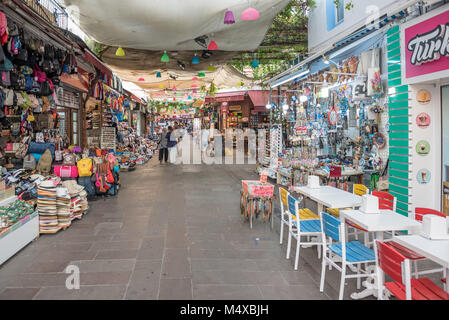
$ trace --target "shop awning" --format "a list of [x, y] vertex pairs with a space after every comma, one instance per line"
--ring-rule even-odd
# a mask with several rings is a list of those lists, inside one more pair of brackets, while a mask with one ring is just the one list
[[268, 112], [269, 114], [269, 110], [265, 108], [267, 107], [264, 106], [262, 107], [260, 106], [257, 107], [253, 107], [255, 108], [251, 110], [254, 111], [256, 113], [266, 113]]
[[84, 56], [85, 60], [87, 61], [93, 65], [103, 73], [107, 75], [108, 77], [112, 77], [112, 71], [100, 60], [92, 53], [86, 50]]
[[253, 91], [248, 91], [248, 94], [255, 107], [265, 107], [269, 102], [270, 96], [270, 92], [265, 90], [266, 91], [260, 90], [251, 90]]
[[80, 73], [76, 74], [72, 74], [62, 73], [60, 77], [59, 78], [60, 81], [64, 83], [80, 90], [84, 92], [88, 92], [89, 88], [89, 80], [87, 75], [84, 75], [80, 70], [82, 69], [78, 69]]
[[217, 93], [214, 98], [210, 96], [206, 97], [206, 103], [215, 102], [222, 102], [239, 101], [243, 101], [245, 98], [246, 91], [241, 91], [237, 92]]

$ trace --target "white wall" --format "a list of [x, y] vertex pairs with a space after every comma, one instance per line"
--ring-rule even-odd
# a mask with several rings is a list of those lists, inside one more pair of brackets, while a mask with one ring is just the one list
[[[353, 0], [354, 7], [350, 10], [345, 10], [344, 15], [344, 21], [333, 29], [328, 32], [327, 9], [326, 11], [327, 1], [333, 2], [333, 0], [316, 0], [316, 7], [310, 12], [309, 16], [308, 37], [309, 53], [315, 52], [327, 45], [329, 41], [335, 41], [335, 38], [356, 25], [362, 26], [369, 21], [373, 21], [368, 17], [377, 16], [381, 16], [388, 12], [388, 13], [392, 14], [397, 12], [389, 12], [407, 1], [405, 0]], [[349, 0], [344, 0], [345, 4], [349, 2]]]
[[[412, 213], [416, 207], [422, 207], [440, 210], [441, 188], [441, 108], [440, 85], [418, 84], [409, 86], [409, 92], [411, 111], [411, 130], [412, 134], [411, 147], [412, 160], [411, 173], [411, 185]], [[419, 89], [427, 89], [431, 94], [431, 102], [426, 105], [419, 104], [416, 99], [416, 95]], [[428, 113], [431, 118], [431, 123], [429, 127], [425, 128], [421, 128], [417, 125], [416, 120], [417, 115], [423, 112]], [[424, 156], [420, 155], [416, 152], [416, 145], [420, 140], [425, 140], [429, 142], [430, 146], [430, 153]], [[417, 180], [417, 174], [419, 170], [425, 168], [431, 172], [431, 178], [428, 184], [419, 184]]]

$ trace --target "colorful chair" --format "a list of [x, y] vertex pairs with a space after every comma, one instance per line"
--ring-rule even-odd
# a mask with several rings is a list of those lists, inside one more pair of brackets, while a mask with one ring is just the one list
[[[309, 246], [318, 245], [318, 256], [320, 259], [320, 246], [322, 245], [321, 236], [321, 225], [319, 219], [301, 219], [299, 215], [299, 208], [298, 208], [300, 201], [299, 201], [290, 195], [288, 195], [289, 224], [289, 232], [287, 252], [286, 258], [289, 259], [290, 255], [291, 245], [291, 237], [295, 238], [297, 242], [295, 258], [295, 262], [294, 269], [297, 270], [298, 268], [300, 248], [302, 244], [311, 245]], [[301, 237], [307, 237], [308, 240], [306, 241], [301, 240]], [[316, 241], [312, 239], [315, 237], [319, 239]], [[309, 238], [314, 237], [311, 239]]]
[[372, 191], [372, 195], [378, 197], [379, 199], [379, 209], [386, 210], [391, 210], [395, 212], [396, 212], [397, 198], [389, 193], [388, 192], [380, 191]]
[[[378, 299], [383, 300], [384, 287], [396, 297], [401, 300], [449, 300], [449, 294], [433, 282], [428, 278], [421, 278], [411, 279], [410, 266], [410, 260], [392, 247], [384, 242], [376, 241], [375, 245], [377, 269], [378, 287]], [[384, 283], [384, 272], [394, 281]]]
[[[366, 273], [366, 267], [364, 272], [360, 273], [362, 264], [367, 264], [375, 261], [375, 252], [358, 241], [346, 242], [344, 229], [341, 221], [328, 213], [322, 212], [321, 217], [323, 252], [322, 268], [320, 286], [320, 292], [323, 292], [325, 279], [326, 267], [328, 264], [334, 267], [341, 272], [341, 278], [339, 296], [339, 300], [343, 300], [345, 280], [348, 278], [358, 278], [357, 287], [360, 288], [360, 278], [367, 277], [370, 275]], [[357, 270], [357, 274], [346, 275], [346, 266], [354, 266]], [[333, 256], [337, 256], [341, 258], [341, 268], [333, 258]], [[330, 243], [326, 242], [329, 237]], [[333, 245], [332, 241], [338, 242]]]
[[283, 188], [279, 186], [280, 209], [281, 207], [281, 219], [280, 240], [280, 244], [282, 244], [283, 240], [283, 235], [284, 225], [289, 225], [289, 221], [288, 200], [289, 192]]
[[[418, 270], [418, 266], [417, 262], [426, 258], [411, 250], [393, 241], [386, 242], [386, 244], [392, 247], [408, 259], [413, 262], [414, 272], [413, 274], [417, 279], [419, 275], [421, 275], [439, 272], [443, 272], [444, 276], [446, 272], [444, 268], [433, 269], [419, 272]], [[422, 222], [424, 215], [432, 214], [443, 217], [447, 217], [445, 214], [436, 210], [426, 208], [417, 207], [415, 210], [415, 220]]]
[[[356, 240], [358, 240], [358, 234], [360, 233], [364, 233], [365, 241], [365, 245], [368, 245], [368, 235], [367, 230], [361, 227], [349, 220], [346, 220], [346, 224], [350, 227], [354, 229], [352, 230], [354, 231], [348, 232], [348, 236], [350, 235], [354, 235]], [[353, 187], [353, 194], [360, 196], [371, 193], [370, 192], [370, 191], [365, 185], [361, 184], [354, 184]], [[339, 209], [327, 208], [326, 211], [336, 217], [340, 217]], [[352, 208], [346, 208], [344, 210], [354, 209]]]

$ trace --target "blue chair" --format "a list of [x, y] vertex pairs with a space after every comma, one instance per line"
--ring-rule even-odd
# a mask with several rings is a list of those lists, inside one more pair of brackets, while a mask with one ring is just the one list
[[[289, 194], [288, 193], [288, 197], [289, 225], [289, 234], [288, 239], [287, 254], [286, 258], [289, 259], [290, 255], [291, 245], [291, 237], [295, 238], [297, 242], [295, 260], [295, 264], [294, 269], [297, 270], [298, 268], [300, 247], [305, 244], [310, 246], [317, 245], [318, 247], [318, 258], [320, 258], [320, 246], [322, 245], [321, 236], [321, 224], [319, 219], [300, 219], [299, 214], [299, 201]], [[307, 241], [302, 241], [300, 237], [307, 237]], [[314, 240], [316, 238], [319, 240]]]
[[[339, 300], [343, 300], [345, 280], [347, 278], [357, 278], [357, 288], [360, 288], [360, 278], [371, 276], [366, 271], [366, 270], [361, 273], [361, 264], [375, 263], [375, 252], [358, 241], [346, 242], [345, 237], [344, 226], [339, 219], [327, 213], [322, 212], [321, 217], [323, 252], [322, 268], [320, 286], [320, 292], [323, 292], [324, 288], [326, 266], [329, 265], [334, 267], [341, 272], [341, 278], [339, 296]], [[346, 275], [346, 266], [354, 266], [357, 270], [357, 274]], [[336, 262], [335, 256], [341, 263], [341, 268]], [[327, 243], [327, 238], [331, 239], [329, 243]], [[331, 243], [336, 240], [335, 244]]]

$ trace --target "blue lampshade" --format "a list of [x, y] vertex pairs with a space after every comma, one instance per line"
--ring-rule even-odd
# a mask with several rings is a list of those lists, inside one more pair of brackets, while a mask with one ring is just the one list
[[196, 54], [195, 54], [193, 58], [191, 63], [194, 64], [199, 64], [200, 62], [200, 61]]
[[156, 76], [157, 78], [161, 78], [161, 72], [157, 72]]
[[256, 59], [255, 58], [252, 62], [252, 68], [257, 68], [259, 65], [259, 61]]

